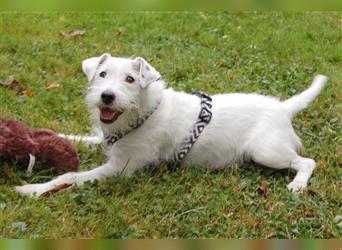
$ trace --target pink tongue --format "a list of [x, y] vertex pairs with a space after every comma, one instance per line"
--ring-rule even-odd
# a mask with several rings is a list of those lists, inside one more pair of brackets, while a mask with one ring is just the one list
[[116, 113], [112, 110], [108, 108], [102, 108], [101, 111], [101, 119], [105, 120], [109, 120], [113, 119], [113, 118], [115, 114]]

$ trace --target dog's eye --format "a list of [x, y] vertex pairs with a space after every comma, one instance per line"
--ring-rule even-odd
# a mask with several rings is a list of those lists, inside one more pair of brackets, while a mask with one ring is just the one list
[[125, 80], [127, 81], [125, 82], [132, 83], [136, 80], [132, 77], [130, 76], [127, 76]]
[[105, 77], [107, 73], [103, 71], [104, 72], [102, 72], [98, 75], [103, 78], [105, 78]]

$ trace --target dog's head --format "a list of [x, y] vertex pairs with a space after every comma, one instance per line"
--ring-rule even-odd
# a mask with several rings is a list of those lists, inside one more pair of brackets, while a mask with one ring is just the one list
[[138, 57], [134, 59], [112, 57], [111, 55], [106, 53], [99, 57], [94, 57], [84, 60], [82, 64], [82, 68], [88, 79], [90, 84], [87, 94], [87, 101], [91, 108], [94, 108], [97, 114], [99, 119], [102, 123], [111, 124], [115, 122], [119, 117], [123, 117], [125, 113], [141, 108], [142, 102], [142, 97], [148, 90], [153, 83], [160, 79], [160, 74], [142, 58]]

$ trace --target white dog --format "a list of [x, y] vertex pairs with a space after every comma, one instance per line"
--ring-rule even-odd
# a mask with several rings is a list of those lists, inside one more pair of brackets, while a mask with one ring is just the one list
[[199, 132], [195, 131], [200, 113], [205, 108], [201, 97], [164, 88], [164, 83], [159, 73], [142, 58], [129, 59], [112, 57], [107, 53], [99, 57], [95, 57], [84, 60], [82, 66], [90, 84], [87, 95], [87, 101], [90, 106], [93, 120], [102, 128], [104, 137], [74, 137], [90, 143], [98, 143], [104, 141], [108, 161], [103, 165], [89, 171], [64, 174], [49, 182], [41, 184], [32, 184], [16, 187], [17, 191], [24, 195], [39, 196], [60, 186], [81, 185], [86, 181], [97, 180], [120, 173], [130, 174], [146, 165], [179, 160], [180, 166], [197, 166], [213, 168], [224, 168], [235, 162], [251, 160], [262, 165], [277, 169], [291, 168], [298, 173], [288, 187], [291, 191], [298, 191], [305, 188], [316, 164], [314, 160], [302, 157], [297, 154], [302, 145], [291, 124], [291, 120], [296, 113], [306, 108], [320, 93], [327, 81], [326, 77], [321, 75], [317, 76], [310, 87], [302, 93], [282, 102], [275, 98], [252, 94], [221, 94], [212, 96], [212, 100], [206, 107], [210, 117], [200, 127]]

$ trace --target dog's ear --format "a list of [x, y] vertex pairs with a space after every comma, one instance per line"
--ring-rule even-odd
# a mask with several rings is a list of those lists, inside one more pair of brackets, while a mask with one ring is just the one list
[[148, 85], [157, 80], [161, 77], [160, 73], [153, 67], [147, 63], [145, 59], [141, 57], [138, 57], [134, 59], [132, 63], [133, 68], [137, 73], [139, 77], [139, 81], [142, 88], [146, 88]]
[[111, 55], [107, 53], [105, 53], [99, 57], [93, 57], [86, 59], [82, 62], [82, 68], [85, 75], [87, 76], [89, 82], [90, 81], [94, 78], [94, 76], [96, 71], [107, 59], [111, 57]]

